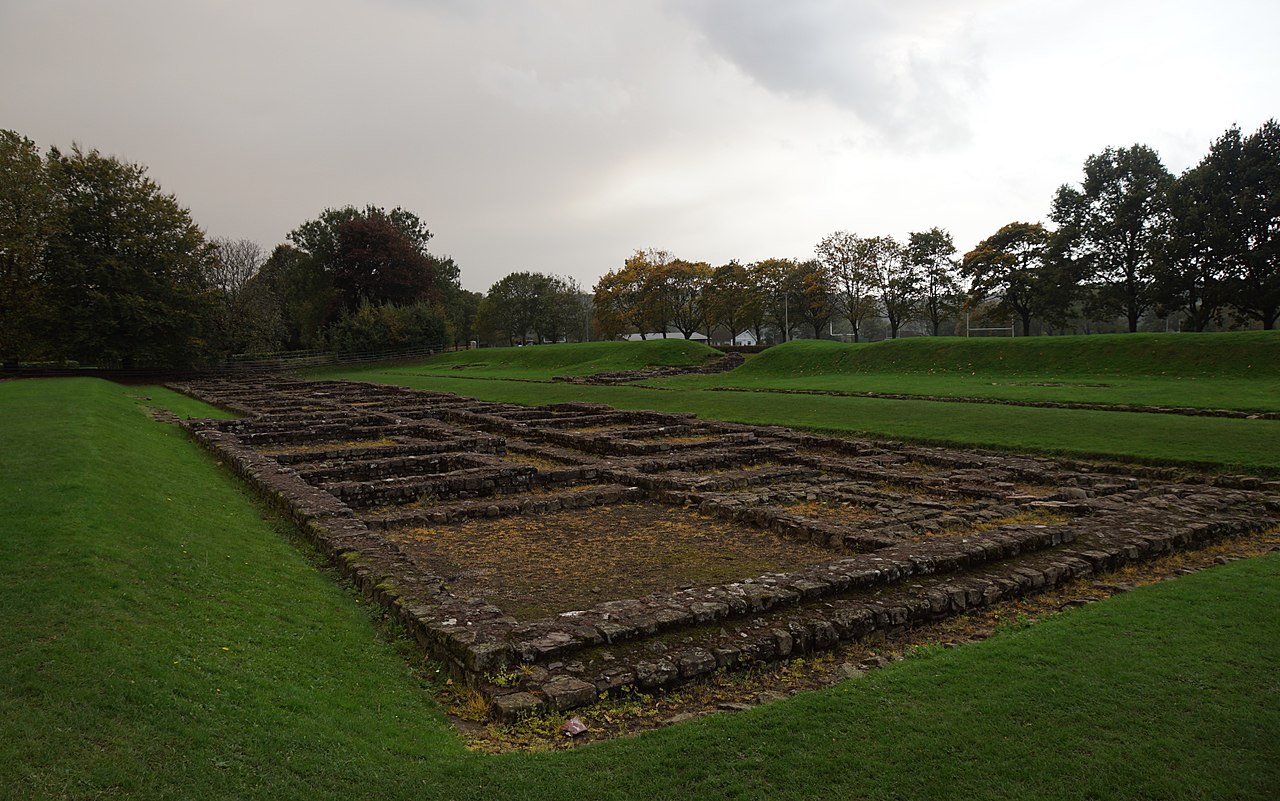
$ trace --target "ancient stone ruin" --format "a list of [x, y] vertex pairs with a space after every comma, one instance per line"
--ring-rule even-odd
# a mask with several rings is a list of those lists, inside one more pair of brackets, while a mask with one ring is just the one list
[[287, 513], [356, 584], [399, 618], [427, 651], [447, 663], [455, 675], [488, 693], [501, 717], [571, 709], [608, 694], [669, 688], [713, 673], [827, 649], [838, 643], [953, 615], [1158, 555], [1280, 523], [1280, 485], [1246, 477], [1186, 477], [1171, 469], [1115, 465], [824, 437], [782, 428], [700, 421], [689, 415], [613, 409], [600, 404], [572, 403], [533, 408], [381, 385], [260, 378], [200, 381], [175, 388], [244, 415], [240, 421], [189, 421], [190, 432]]

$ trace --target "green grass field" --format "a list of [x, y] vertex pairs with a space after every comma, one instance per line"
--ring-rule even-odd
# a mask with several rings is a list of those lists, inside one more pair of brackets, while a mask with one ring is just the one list
[[739, 714], [722, 714], [640, 736], [563, 753], [491, 757], [465, 752], [423, 686], [433, 673], [410, 670], [395, 641], [379, 637], [367, 607], [309, 562], [285, 530], [264, 515], [226, 471], [197, 449], [177, 428], [148, 419], [137, 394], [187, 415], [200, 407], [149, 388], [122, 387], [90, 379], [0, 382], [0, 543], [0, 797], [8, 799], [114, 798], [181, 799], [690, 798], [1269, 799], [1280, 785], [1279, 631], [1268, 612], [1280, 603], [1280, 557], [1237, 562], [1080, 609], [962, 648], [927, 653], [844, 684]]
[[802, 339], [765, 351], [741, 372], [748, 375], [786, 376], [798, 372], [847, 373], [940, 373], [998, 375], [1182, 376], [1253, 378], [1264, 376], [1280, 381], [1280, 330], [1193, 334], [1135, 334], [1010, 338], [917, 337], [871, 343], [854, 344]]
[[683, 366], [697, 364], [722, 354], [700, 343], [673, 339], [657, 339], [639, 342], [600, 342], [503, 348], [491, 348], [443, 353], [422, 364], [423, 371], [450, 375], [481, 376], [546, 380], [558, 375], [587, 375], [604, 372], [627, 371], [653, 366]]
[[1155, 334], [979, 339], [924, 337], [864, 344], [801, 340], [768, 349], [732, 373], [721, 376], [693, 376], [654, 380], [652, 385], [688, 389], [717, 387], [765, 388], [989, 398], [1022, 401], [1049, 401], [1115, 405], [1125, 404], [1263, 411], [1280, 411], [1280, 331], [1209, 334]]

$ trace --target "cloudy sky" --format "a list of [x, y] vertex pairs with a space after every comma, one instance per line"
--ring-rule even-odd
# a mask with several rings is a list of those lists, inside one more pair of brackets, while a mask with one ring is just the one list
[[637, 248], [661, 247], [689, 260], [809, 257], [818, 239], [834, 230], [897, 236], [937, 225], [951, 230], [962, 252], [1010, 220], [1042, 220], [1058, 184], [1079, 181], [1084, 158], [1108, 146], [1151, 145], [1175, 173], [1193, 164], [1232, 122], [1249, 132], [1280, 111], [1280, 4], [1270, 0], [1109, 0], [844, 0], [543, 0], [153, 0], [3, 0], [0, 4], [0, 122], [46, 146], [78, 143], [149, 166], [152, 177], [187, 206], [210, 235], [252, 239], [269, 248], [325, 207], [369, 203], [413, 209], [436, 234], [431, 250], [457, 258], [467, 288], [482, 290], [512, 270], [533, 270], [574, 276], [588, 286]]

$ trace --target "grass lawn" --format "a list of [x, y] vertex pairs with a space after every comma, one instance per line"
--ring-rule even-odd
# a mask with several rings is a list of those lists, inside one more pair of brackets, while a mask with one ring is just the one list
[[699, 364], [723, 354], [698, 342], [672, 339], [656, 339], [637, 342], [622, 342], [616, 341], [483, 349], [443, 353], [424, 363], [424, 371], [448, 375], [487, 376], [541, 380], [548, 380], [557, 375], [587, 375], [596, 373], [635, 370], [653, 366], [683, 366]]
[[724, 387], [801, 389], [1109, 404], [1165, 405], [1257, 411], [1280, 411], [1280, 332], [1234, 332], [1219, 334], [1153, 334], [1003, 339], [919, 338], [863, 344], [802, 340], [769, 349], [730, 374], [657, 379], [652, 385], [689, 389]]
[[645, 385], [679, 389], [709, 389], [715, 387], [759, 389], [814, 390], [854, 393], [877, 393], [958, 398], [986, 398], [1016, 401], [1081, 403], [1107, 405], [1181, 406], [1194, 408], [1251, 411], [1280, 411], [1280, 380], [1188, 377], [1118, 377], [1106, 375], [975, 375], [892, 373], [820, 373], [789, 376], [736, 374], [682, 376], [645, 381]]
[[491, 757], [465, 752], [424, 688], [432, 670], [411, 670], [398, 641], [380, 636], [367, 606], [313, 566], [282, 527], [264, 516], [232, 477], [172, 427], [143, 415], [136, 394], [190, 413], [199, 408], [155, 392], [88, 379], [0, 381], [0, 546], [0, 798], [112, 798], [238, 799], [629, 798], [1273, 798], [1280, 783], [1280, 631], [1267, 611], [1280, 605], [1280, 557], [1239, 562], [1134, 592], [963, 648], [928, 653], [836, 687], [742, 713], [724, 714], [640, 736], [564, 753]]

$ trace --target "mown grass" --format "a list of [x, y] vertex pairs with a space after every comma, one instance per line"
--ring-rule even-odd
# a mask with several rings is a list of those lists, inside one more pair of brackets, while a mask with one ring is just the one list
[[167, 411], [183, 419], [199, 418], [226, 419], [233, 419], [238, 416], [226, 410], [199, 401], [160, 385], [129, 386], [127, 395], [145, 407]]
[[1104, 404], [1128, 404], [1265, 411], [1280, 410], [1280, 331], [1202, 334], [1156, 334], [980, 339], [922, 337], [874, 343], [853, 344], [809, 340], [792, 342], [769, 349], [727, 375], [694, 376], [655, 380], [653, 385], [689, 389], [725, 387], [862, 392]]
[[328, 377], [370, 381], [457, 393], [486, 400], [530, 404], [584, 401], [608, 403], [619, 408], [693, 412], [705, 418], [760, 424], [777, 424], [843, 434], [864, 435], [931, 443], [1132, 460], [1170, 462], [1211, 469], [1280, 472], [1280, 420], [1255, 420], [907, 400], [889, 400], [834, 396], [723, 392], [688, 389], [659, 389], [634, 386], [588, 386], [499, 380], [468, 380], [421, 373], [412, 368], [369, 368], [326, 373]]
[[314, 566], [229, 476], [171, 426], [149, 421], [126, 389], [90, 379], [0, 382], [0, 515], [5, 556], [0, 566], [0, 798], [294, 799], [575, 798], [862, 798], [1121, 799], [1272, 798], [1280, 782], [1279, 631], [1265, 611], [1280, 605], [1280, 557], [1238, 562], [1074, 611], [960, 649], [930, 652], [845, 684], [736, 715], [726, 714], [567, 753], [489, 757], [464, 751], [394, 643], [378, 637], [367, 608]]
[[799, 370], [834, 373], [923, 372], [1018, 374], [1191, 376], [1253, 378], [1264, 376], [1280, 379], [1280, 330], [1191, 334], [1129, 334], [1010, 338], [918, 337], [859, 344], [814, 340], [799, 340], [766, 350], [740, 371], [748, 375], [789, 375]]
[[498, 376], [510, 378], [549, 379], [557, 375], [586, 375], [604, 372], [636, 370], [652, 366], [683, 366], [696, 365], [722, 354], [702, 343], [678, 339], [655, 339], [641, 342], [621, 342], [617, 341], [480, 349], [439, 354], [414, 368], [416, 372], [476, 376]]

